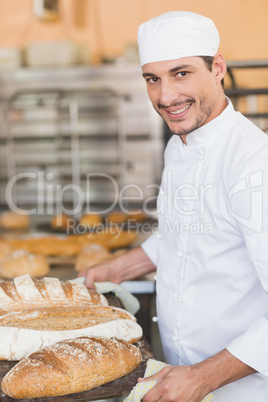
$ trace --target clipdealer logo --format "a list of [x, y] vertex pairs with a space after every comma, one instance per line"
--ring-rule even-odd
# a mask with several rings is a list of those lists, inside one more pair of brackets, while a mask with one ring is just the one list
[[[263, 229], [263, 172], [264, 171], [260, 170], [249, 175], [248, 179], [244, 178], [235, 184], [231, 189], [228, 195], [228, 206], [230, 213], [235, 219], [238, 222], [245, 227], [256, 232], [261, 232]], [[239, 202], [239, 197], [243, 197], [244, 203]], [[245, 210], [244, 205], [247, 205], [248, 209], [247, 211]], [[238, 206], [239, 204], [240, 210], [238, 211]]]
[[[195, 186], [186, 183], [177, 187], [173, 183], [172, 177], [167, 176], [165, 192], [156, 184], [151, 184], [142, 188], [135, 184], [128, 184], [121, 188], [112, 176], [102, 173], [87, 174], [86, 185], [84, 189], [73, 183], [64, 185], [56, 183], [56, 177], [51, 173], [29, 172], [19, 173], [9, 180], [5, 191], [7, 205], [15, 212], [29, 215], [46, 213], [51, 214], [64, 214], [75, 215], [84, 212], [89, 214], [91, 210], [91, 197], [94, 192], [93, 180], [105, 180], [112, 194], [112, 198], [109, 205], [99, 212], [105, 214], [113, 210], [116, 205], [125, 213], [129, 213], [128, 206], [133, 200], [142, 204], [143, 212], [152, 214], [152, 210], [149, 205], [155, 202], [159, 191], [157, 207], [153, 212], [157, 217], [157, 214], [170, 216], [164, 228], [170, 232], [188, 232], [198, 234], [213, 234], [213, 226], [206, 214], [206, 209], [210, 203], [210, 193], [214, 199], [216, 188], [211, 184]], [[227, 195], [227, 208], [230, 214], [237, 222], [250, 230], [260, 233], [263, 229], [263, 171], [259, 170], [236, 182]], [[27, 181], [34, 181], [36, 204], [34, 208], [26, 210], [20, 209], [16, 202], [15, 194], [17, 185], [21, 186]], [[69, 210], [64, 204], [64, 197], [67, 192], [72, 193], [75, 201]], [[175, 213], [176, 219], [171, 218]]]
[[[109, 213], [118, 205], [122, 212], [129, 213], [128, 205], [132, 202], [138, 202], [143, 204], [143, 211], [146, 213], [155, 213], [150, 205], [156, 202], [159, 186], [156, 184], [149, 184], [143, 188], [134, 183], [125, 185], [121, 188], [115, 179], [110, 175], [103, 173], [88, 173], [86, 177], [85, 187], [83, 188], [74, 183], [70, 183], [63, 185], [56, 182], [56, 178], [53, 173], [47, 173], [40, 171], [35, 173], [31, 172], [20, 173], [12, 177], [7, 184], [5, 194], [6, 202], [10, 210], [22, 214], [32, 215], [37, 214], [59, 214], [63, 213], [71, 215], [77, 215], [83, 212], [90, 213], [92, 209], [91, 205], [95, 190], [93, 182], [99, 181], [107, 188], [111, 195], [111, 198], [105, 206], [99, 213], [104, 214]], [[25, 210], [20, 209], [15, 196], [19, 186], [21, 186], [31, 180], [35, 191], [33, 197], [36, 201], [33, 208]], [[67, 193], [73, 198], [74, 201], [71, 209], [65, 206], [64, 200]]]

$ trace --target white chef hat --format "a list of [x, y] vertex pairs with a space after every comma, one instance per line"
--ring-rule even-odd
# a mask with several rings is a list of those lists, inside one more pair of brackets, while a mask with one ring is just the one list
[[138, 42], [141, 65], [157, 61], [172, 60], [178, 59], [183, 57], [198, 56], [213, 56], [217, 53], [220, 43], [220, 39], [218, 31], [212, 20], [204, 16], [191, 12], [179, 11], [175, 11], [162, 14], [140, 25], [138, 32]]

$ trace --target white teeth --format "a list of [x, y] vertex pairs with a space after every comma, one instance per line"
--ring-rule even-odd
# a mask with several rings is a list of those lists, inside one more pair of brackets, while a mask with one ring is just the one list
[[181, 113], [188, 109], [190, 106], [191, 105], [189, 105], [185, 106], [185, 107], [174, 112], [170, 112], [171, 114], [176, 115]]

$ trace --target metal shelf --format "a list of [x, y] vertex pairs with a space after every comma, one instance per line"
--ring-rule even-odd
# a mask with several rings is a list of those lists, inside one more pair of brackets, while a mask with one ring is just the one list
[[[138, 185], [143, 192], [147, 185], [159, 184], [162, 166], [163, 141], [162, 136], [163, 128], [161, 119], [147, 111], [150, 107], [145, 88], [141, 89], [140, 80], [143, 81], [138, 70], [135, 79], [139, 84], [129, 87], [130, 78], [135, 73], [119, 75], [113, 68], [110, 77], [106, 68], [104, 76], [93, 69], [96, 80], [85, 81], [84, 74], [90, 78], [91, 69], [81, 74], [77, 69], [77, 75], [72, 75], [72, 80], [68, 80], [68, 71], [63, 70], [60, 78], [58, 72], [17, 72], [12, 75], [0, 77], [0, 85], [2, 84], [2, 98], [0, 102], [0, 112], [3, 117], [0, 136], [0, 146], [1, 164], [6, 172], [1, 174], [0, 185], [3, 190], [14, 177], [24, 173], [35, 175], [43, 180], [42, 185], [45, 189], [42, 200], [38, 199], [41, 193], [37, 187], [37, 181], [30, 177], [19, 180], [14, 186], [12, 196], [17, 206], [21, 208], [35, 206], [38, 202], [56, 205], [57, 201], [55, 194], [58, 188], [71, 184], [80, 188], [84, 195], [84, 201], [94, 208], [103, 204], [111, 204], [114, 198], [113, 179], [120, 190], [129, 185]], [[63, 203], [72, 204], [74, 209], [77, 203], [77, 195], [67, 191], [63, 195]], [[144, 197], [156, 196], [157, 191], [156, 187], [144, 192]], [[2, 190], [0, 207], [9, 206]], [[90, 176], [91, 192], [87, 188], [88, 174]], [[47, 75], [46, 79], [40, 79], [40, 74]], [[76, 217], [82, 214], [82, 205]], [[46, 194], [49, 185], [50, 197]], [[55, 76], [60, 79], [55, 83]], [[138, 203], [144, 202], [139, 198]]]
[[[265, 132], [268, 134], [268, 85], [258, 88], [251, 87], [245, 88], [241, 88], [237, 83], [237, 70], [247, 70], [247, 72], [251, 72], [253, 70], [257, 73], [255, 70], [268, 70], [268, 60], [236, 60], [227, 62], [228, 69], [227, 71], [231, 80], [232, 87], [225, 90], [226, 94], [232, 101], [236, 110], [240, 111], [254, 123], [258, 126]], [[249, 84], [250, 80], [248, 80]]]

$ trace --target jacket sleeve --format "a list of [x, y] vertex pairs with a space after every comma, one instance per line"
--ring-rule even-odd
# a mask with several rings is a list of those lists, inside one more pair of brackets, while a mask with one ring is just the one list
[[[149, 258], [151, 259], [155, 266], [157, 266], [158, 254], [158, 250], [159, 236], [160, 230], [154, 232], [141, 246]], [[171, 144], [174, 137], [175, 136], [172, 136], [167, 145], [164, 154], [164, 165], [169, 157], [174, 149]]]
[[158, 234], [157, 232], [153, 234], [146, 240], [146, 241], [142, 243], [141, 247], [142, 247], [144, 251], [154, 264], [156, 266], [157, 266], [158, 254], [158, 245], [159, 237], [158, 239]]
[[264, 315], [251, 324], [247, 330], [234, 340], [227, 346], [227, 350], [240, 360], [253, 368], [262, 374], [268, 377], [268, 276], [268, 160], [263, 160], [248, 171], [244, 177], [238, 182], [237, 191], [232, 198], [233, 202], [230, 203], [230, 209], [235, 219], [244, 239], [249, 257], [252, 261], [255, 269], [255, 273], [267, 295], [267, 306], [264, 306]]

